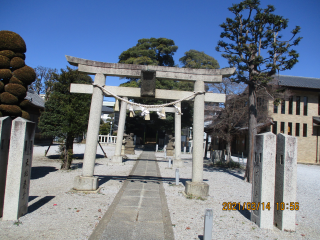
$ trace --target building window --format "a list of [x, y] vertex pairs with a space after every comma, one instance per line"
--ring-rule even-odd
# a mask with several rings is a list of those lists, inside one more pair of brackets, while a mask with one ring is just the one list
[[296, 115], [300, 115], [300, 103], [301, 99], [300, 101], [300, 96], [296, 96]]
[[290, 122], [288, 122], [288, 135], [292, 135], [292, 123]]
[[296, 123], [295, 136], [300, 136], [300, 123]]
[[308, 97], [305, 96], [304, 99], [304, 106], [303, 113], [306, 117], [307, 115], [308, 101]]
[[320, 93], [318, 96], [318, 115], [320, 115]]
[[280, 131], [282, 133], [284, 133], [285, 123], [286, 122], [281, 122], [281, 126]]
[[303, 137], [307, 137], [307, 124], [303, 124]]
[[276, 134], [277, 134], [277, 121], [273, 121], [272, 130], [273, 133]]
[[278, 113], [278, 106], [275, 104], [274, 103], [274, 108], [273, 112], [276, 113]]
[[281, 103], [281, 114], [285, 114], [285, 100], [282, 100]]
[[264, 106], [264, 99], [260, 97], [258, 97], [257, 100], [257, 106]]
[[290, 97], [289, 100], [289, 109], [288, 110], [289, 114], [293, 114], [293, 97]]

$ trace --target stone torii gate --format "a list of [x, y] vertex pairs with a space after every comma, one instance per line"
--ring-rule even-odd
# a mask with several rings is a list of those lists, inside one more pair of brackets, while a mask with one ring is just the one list
[[[94, 85], [80, 84], [71, 84], [70, 92], [92, 94], [92, 98], [89, 119], [85, 151], [83, 165], [83, 172], [82, 176], [77, 176], [74, 181], [74, 189], [78, 190], [93, 191], [98, 188], [98, 178], [93, 176], [95, 161], [101, 111], [103, 100], [103, 93], [102, 86], [110, 92], [127, 100], [127, 97], [145, 97], [140, 88], [105, 86], [106, 76], [112, 76], [142, 78], [147, 71], [147, 75], [153, 74], [153, 78], [167, 79], [181, 81], [190, 81], [194, 82], [194, 92], [205, 92], [205, 82], [216, 83], [222, 81], [222, 76], [227, 77], [234, 73], [235, 68], [215, 69], [194, 69], [171, 67], [144, 65], [120, 64], [93, 61], [74, 57], [66, 56], [68, 62], [72, 65], [78, 67], [78, 71], [90, 74], [95, 74]], [[204, 121], [204, 102], [225, 102], [225, 94], [205, 93], [203, 94], [197, 94], [194, 98], [193, 131], [192, 176], [192, 181], [186, 183], [186, 193], [196, 196], [208, 196], [209, 185], [203, 182], [203, 143]], [[115, 155], [113, 159], [114, 162], [122, 162], [121, 153], [121, 140], [123, 136], [127, 103], [122, 100], [119, 120], [118, 133]], [[192, 92], [155, 89], [152, 97], [159, 99], [164, 99], [177, 100], [185, 98], [195, 93]]]

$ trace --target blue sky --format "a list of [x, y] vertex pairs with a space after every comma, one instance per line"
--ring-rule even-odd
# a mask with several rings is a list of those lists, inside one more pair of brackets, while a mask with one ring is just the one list
[[[138, 38], [164, 37], [174, 40], [178, 48], [174, 56], [176, 65], [187, 50], [193, 49], [204, 52], [217, 59], [221, 67], [228, 67], [227, 60], [221, 57], [221, 53], [214, 51], [222, 30], [219, 25], [225, 21], [226, 17], [233, 17], [227, 8], [241, 1], [237, 0], [202, 0], [196, 1], [182, 0], [161, 1], [141, 0], [122, 0], [112, 1], [106, 0], [102, 1], [96, 0], [87, 1], [79, 0], [57, 0], [53, 1], [47, 0], [12, 0], [8, 1], [2, 1], [0, 11], [0, 30], [8, 30], [13, 31], [21, 35], [27, 44], [26, 64], [32, 67], [42, 66], [59, 69], [64, 68], [68, 65], [65, 55], [98, 61], [117, 63], [121, 52], [136, 45]], [[320, 67], [320, 50], [319, 46], [320, 34], [319, 28], [320, 24], [319, 10], [320, 6], [320, 1], [316, 0], [261, 0], [261, 7], [265, 7], [269, 4], [274, 5], [276, 9], [275, 13], [289, 19], [289, 27], [282, 35], [290, 37], [289, 33], [297, 25], [301, 26], [301, 32], [302, 40], [296, 49], [300, 55], [299, 61], [292, 70], [283, 72], [280, 74], [289, 75], [320, 78], [318, 67]], [[107, 77], [106, 85], [118, 86], [122, 81], [114, 77]]]

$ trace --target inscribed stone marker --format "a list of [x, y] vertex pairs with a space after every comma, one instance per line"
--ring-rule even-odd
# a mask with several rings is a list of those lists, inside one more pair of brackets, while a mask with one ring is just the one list
[[[256, 142], [255, 147], [255, 158], [253, 162], [253, 175], [252, 198], [252, 202], [255, 203], [256, 210], [259, 205], [259, 210], [251, 211], [251, 220], [255, 223], [261, 228], [269, 229], [273, 229], [273, 219], [274, 213], [272, 208], [274, 205], [274, 195], [275, 173], [275, 163], [276, 141], [276, 137], [273, 133], [267, 132], [269, 133], [257, 134], [255, 138]], [[270, 203], [270, 210], [266, 209], [267, 203]]]
[[3, 220], [16, 220], [23, 215], [27, 213], [28, 209], [28, 204], [30, 180], [33, 151], [35, 128], [35, 123], [19, 117], [11, 122], [12, 124], [10, 142], [10, 148], [8, 160], [7, 177], [6, 183], [3, 216]]
[[0, 217], [2, 216], [3, 210], [4, 196], [5, 192], [6, 176], [7, 170], [8, 156], [9, 150], [10, 136], [12, 120], [10, 117], [1, 117], [0, 120]]
[[[274, 217], [274, 224], [281, 230], [291, 231], [295, 231], [296, 200], [297, 178], [297, 138], [295, 137], [283, 134], [277, 134], [277, 149], [276, 151], [277, 155], [276, 164], [275, 187], [275, 194]], [[292, 207], [291, 202], [293, 205]]]

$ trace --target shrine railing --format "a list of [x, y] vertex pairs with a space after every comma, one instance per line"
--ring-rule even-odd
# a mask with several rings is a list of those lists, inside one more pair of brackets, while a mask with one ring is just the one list
[[115, 144], [117, 140], [117, 136], [103, 135], [99, 135], [98, 138], [99, 142], [102, 143], [111, 143]]

